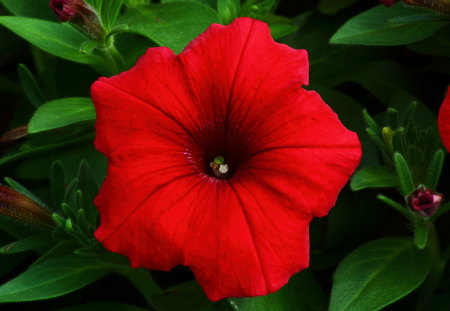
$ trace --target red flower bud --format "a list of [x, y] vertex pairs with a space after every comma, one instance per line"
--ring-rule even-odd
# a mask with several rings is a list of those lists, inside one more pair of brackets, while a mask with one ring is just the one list
[[0, 185], [0, 215], [3, 215], [25, 223], [51, 229], [55, 227], [55, 223], [52, 219], [52, 213], [38, 204], [38, 203], [21, 193], [7, 187]]
[[408, 201], [411, 209], [416, 212], [425, 217], [430, 217], [436, 212], [440, 205], [442, 201], [442, 195], [435, 192], [423, 186], [420, 186], [408, 196]]
[[394, 5], [398, 0], [379, 0], [380, 2], [381, 3], [387, 7], [390, 7]]
[[51, 8], [55, 13], [59, 20], [63, 22], [70, 22], [76, 25], [83, 32], [88, 36], [94, 39], [99, 40], [103, 38], [105, 33], [101, 25], [97, 14], [85, 1], [81, 0], [51, 0], [49, 4]]

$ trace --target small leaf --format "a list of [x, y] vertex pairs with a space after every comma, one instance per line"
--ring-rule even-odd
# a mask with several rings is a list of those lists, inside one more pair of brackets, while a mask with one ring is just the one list
[[444, 159], [444, 153], [442, 149], [438, 149], [434, 154], [431, 160], [427, 170], [427, 173], [425, 181], [425, 185], [429, 188], [434, 190], [437, 186], [441, 173], [443, 165]]
[[78, 181], [77, 188], [81, 190], [82, 194], [82, 206], [86, 213], [86, 216], [88, 223], [94, 226], [97, 226], [97, 222], [98, 212], [96, 208], [93, 203], [94, 198], [97, 196], [99, 189], [99, 183], [91, 167], [86, 161], [82, 160], [80, 163], [78, 173]]
[[384, 238], [367, 243], [350, 253], [340, 264], [335, 272], [329, 311], [377, 311], [407, 295], [423, 283], [430, 269], [430, 258], [427, 252], [418, 250], [413, 244], [411, 239], [405, 238]]
[[118, 23], [128, 25], [128, 31], [145, 36], [152, 40], [160, 46], [166, 46], [176, 53], [181, 52], [185, 46], [207, 28], [212, 23], [218, 23], [217, 13], [211, 8], [196, 2], [178, 2], [176, 3], [170, 3], [154, 5], [143, 5], [130, 7], [124, 15], [118, 19]]
[[58, 128], [82, 121], [91, 121], [96, 119], [95, 110], [91, 99], [87, 98], [65, 98], [51, 101], [41, 106], [34, 114], [29, 123], [28, 128], [29, 133], [38, 133], [40, 132]]
[[356, 191], [368, 188], [380, 188], [393, 187], [398, 186], [398, 180], [393, 170], [387, 167], [379, 165], [366, 167], [360, 170], [354, 174], [351, 180], [350, 186], [353, 191]]
[[40, 234], [13, 242], [4, 246], [0, 248], [0, 253], [9, 254], [23, 252], [31, 250], [35, 250], [47, 245], [52, 242], [51, 237], [47, 234]]
[[240, 9], [240, 0], [218, 0], [217, 2], [217, 6], [220, 22], [225, 25], [226, 25], [232, 22], [238, 16]]
[[428, 227], [426, 223], [416, 223], [415, 228], [414, 241], [417, 248], [421, 250], [425, 248], [427, 244], [428, 240]]
[[437, 30], [445, 24], [441, 22], [415, 23], [405, 23], [391, 22], [391, 18], [398, 18], [425, 14], [429, 14], [430, 10], [424, 9], [405, 7], [402, 2], [390, 8], [380, 5], [366, 11], [354, 17], [345, 23], [333, 36], [330, 40], [330, 43], [341, 44], [383, 45], [398, 45], [410, 43], [421, 40], [431, 35]]
[[82, 63], [92, 64], [101, 63], [101, 59], [91, 54], [81, 54], [80, 48], [84, 42], [88, 40], [84, 35], [72, 27], [66, 24], [51, 22], [43, 20], [14, 16], [0, 16], [0, 24], [4, 26], [19, 36], [46, 52], [71, 61]]
[[395, 154], [394, 152], [394, 162], [397, 175], [401, 191], [404, 196], [408, 195], [408, 194], [414, 190], [414, 185], [411, 172], [408, 164], [405, 159], [400, 153], [396, 152]]
[[101, 8], [101, 18], [103, 25], [108, 31], [114, 27], [116, 20], [118, 16], [123, 3], [123, 0], [115, 0], [113, 1], [109, 0], [105, 0], [107, 1], [102, 1]]
[[40, 106], [47, 101], [46, 100], [33, 75], [29, 70], [23, 63], [18, 66], [18, 74], [22, 89], [29, 100], [36, 108]]
[[78, 256], [64, 256], [50, 259], [32, 267], [13, 279], [0, 286], [0, 303], [11, 302], [20, 302], [47, 299], [57, 297], [77, 290], [100, 278], [111, 271], [111, 267], [98, 262], [97, 260]]

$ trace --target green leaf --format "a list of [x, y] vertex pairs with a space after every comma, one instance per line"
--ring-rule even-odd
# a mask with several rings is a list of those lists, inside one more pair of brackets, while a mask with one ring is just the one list
[[19, 36], [46, 52], [71, 61], [82, 63], [93, 64], [102, 62], [99, 58], [91, 54], [82, 54], [80, 48], [84, 42], [88, 40], [84, 35], [69, 25], [60, 23], [51, 22], [43, 20], [29, 18], [12, 16], [0, 16], [0, 24], [1, 24]]
[[77, 290], [95, 281], [111, 271], [110, 267], [93, 259], [77, 256], [65, 256], [50, 259], [32, 267], [15, 278], [0, 286], [0, 303], [11, 302], [20, 302], [47, 299], [57, 297]]
[[385, 45], [397, 45], [406, 44], [421, 40], [431, 35], [437, 30], [445, 24], [441, 22], [415, 23], [405, 23], [391, 22], [391, 18], [395, 18], [426, 14], [432, 11], [426, 9], [406, 7], [401, 3], [390, 8], [380, 5], [366, 11], [354, 17], [345, 23], [333, 36], [330, 40], [330, 43], [339, 44]]
[[195, 2], [177, 2], [157, 5], [136, 6], [129, 8], [127, 12], [118, 20], [119, 23], [128, 25], [128, 31], [143, 35], [152, 40], [159, 45], [168, 47], [176, 53], [181, 52], [186, 45], [206, 29], [212, 23], [218, 23], [217, 13], [211, 8]]
[[95, 303], [90, 303], [77, 305], [55, 310], [56, 311], [150, 311], [147, 309], [143, 308], [132, 305], [112, 302], [93, 302]]
[[35, 250], [47, 245], [52, 242], [50, 235], [46, 233], [40, 234], [10, 243], [0, 248], [0, 253], [5, 254], [10, 254], [28, 251], [31, 250]]
[[425, 181], [425, 185], [429, 188], [434, 189], [436, 189], [441, 173], [444, 161], [444, 157], [445, 157], [444, 153], [442, 149], [438, 149], [434, 154], [428, 167]]
[[247, 298], [230, 298], [229, 301], [235, 311], [259, 311], [263, 310], [278, 311], [298, 310], [307, 311], [314, 311], [327, 310], [327, 299], [313, 273], [309, 270], [305, 270], [294, 276], [288, 281], [290, 282], [280, 290], [272, 294], [257, 297]]
[[221, 23], [225, 25], [226, 25], [232, 22], [238, 16], [240, 9], [240, 0], [218, 0], [217, 2], [217, 6], [219, 18]]
[[94, 137], [94, 133], [89, 133], [72, 138], [62, 141], [53, 141], [37, 145], [31, 145], [26, 143], [21, 145], [20, 150], [6, 155], [0, 158], [0, 166], [29, 156], [38, 154], [50, 151], [59, 149], [63, 147], [83, 143], [88, 141], [92, 141]]
[[422, 284], [428, 274], [430, 267], [430, 258], [427, 252], [418, 250], [414, 245], [411, 239], [403, 238], [384, 238], [367, 243], [350, 253], [340, 264], [335, 272], [329, 311], [376, 311], [398, 300], [411, 292]]
[[321, 13], [329, 15], [333, 15], [335, 14], [342, 9], [343, 9], [359, 1], [360, 0], [342, 0], [338, 1], [334, 0], [320, 0], [318, 7], [318, 9]]
[[393, 170], [387, 167], [379, 165], [366, 167], [360, 170], [354, 174], [351, 180], [350, 186], [353, 191], [356, 191], [368, 188], [381, 188], [394, 187], [398, 185], [398, 180]]
[[404, 196], [408, 195], [409, 193], [413, 191], [415, 187], [414, 184], [412, 177], [411, 171], [408, 164], [405, 159], [400, 153], [396, 152], [395, 154], [394, 152], [394, 162], [397, 175], [401, 191]]
[[96, 119], [95, 110], [91, 99], [87, 98], [83, 98], [71, 98], [57, 99], [49, 102], [40, 107], [34, 114], [29, 123], [28, 128], [29, 133], [38, 133], [40, 132], [58, 128], [82, 121], [91, 121]]
[[0, 0], [0, 4], [1, 3], [13, 14], [17, 16], [30, 17], [35, 18], [52, 20], [56, 20], [55, 14], [52, 11], [49, 6], [49, 0]]
[[33, 75], [29, 70], [23, 63], [18, 66], [18, 74], [21, 86], [25, 94], [31, 103], [36, 107], [40, 106], [47, 101], [46, 100]]
[[101, 8], [101, 14], [100, 12], [101, 20], [103, 25], [107, 30], [108, 31], [114, 27], [116, 20], [118, 16], [123, 3], [123, 0], [115, 0], [113, 1], [109, 0], [105, 0], [107, 1], [102, 1]]

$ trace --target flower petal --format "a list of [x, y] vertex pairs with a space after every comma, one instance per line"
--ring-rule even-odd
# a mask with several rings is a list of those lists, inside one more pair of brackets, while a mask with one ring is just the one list
[[[344, 127], [330, 107], [324, 103], [317, 93], [297, 88], [292, 88], [283, 99], [284, 104], [268, 112], [270, 116], [270, 123], [258, 126], [254, 126], [245, 132], [254, 132], [255, 137], [265, 138], [253, 144], [258, 145], [251, 159], [244, 164], [241, 170], [260, 182], [260, 189], [271, 191], [283, 200], [283, 206], [291, 206], [315, 217], [325, 216], [334, 205], [338, 194], [359, 163], [361, 156], [361, 146], [356, 133], [350, 131]], [[267, 120], [263, 112], [261, 112], [262, 119]]]
[[446, 149], [450, 152], [450, 87], [447, 92], [446, 96], [440, 108], [438, 118], [438, 126], [441, 139]]

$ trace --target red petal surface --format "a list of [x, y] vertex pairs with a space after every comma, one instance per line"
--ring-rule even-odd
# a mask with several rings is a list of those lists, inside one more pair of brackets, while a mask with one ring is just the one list
[[[150, 48], [132, 69], [110, 79], [102, 78], [92, 86], [92, 96], [97, 110], [96, 147], [109, 158], [108, 175], [95, 202], [101, 214], [101, 225], [95, 235], [107, 249], [128, 256], [133, 266], [167, 270], [178, 264], [189, 266], [210, 299], [217, 300], [225, 297], [263, 295], [277, 290], [286, 283], [291, 275], [307, 267], [309, 260], [309, 243], [308, 226], [312, 216], [324, 216], [334, 204], [338, 194], [359, 162], [361, 151], [357, 136], [342, 125], [333, 111], [313, 92], [303, 90], [300, 85], [308, 83], [307, 53], [273, 42], [266, 24], [242, 17], [228, 26], [213, 25], [177, 56], [165, 48]], [[220, 179], [210, 176], [208, 162], [218, 155], [225, 156], [233, 171], [231, 179]]]
[[438, 118], [438, 126], [441, 139], [446, 149], [450, 152], [450, 87], [447, 92], [447, 94], [440, 108]]

